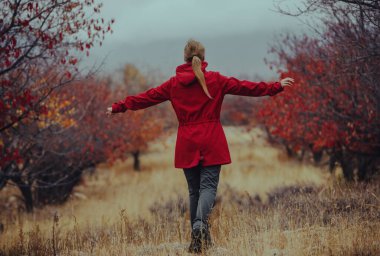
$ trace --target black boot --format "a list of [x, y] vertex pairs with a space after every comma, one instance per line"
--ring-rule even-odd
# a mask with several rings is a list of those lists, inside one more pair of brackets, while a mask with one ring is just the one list
[[204, 231], [203, 243], [204, 247], [208, 249], [209, 248], [213, 246], [213, 245], [210, 232], [209, 228], [206, 228]]
[[188, 250], [189, 253], [201, 253], [202, 251], [201, 231], [200, 229], [193, 229], [191, 235], [191, 242], [189, 247]]
[[212, 246], [212, 242], [210, 233], [208, 228], [203, 227], [201, 228], [197, 228], [192, 230], [191, 239], [192, 239], [188, 250], [189, 253], [201, 253], [208, 249], [208, 248]]

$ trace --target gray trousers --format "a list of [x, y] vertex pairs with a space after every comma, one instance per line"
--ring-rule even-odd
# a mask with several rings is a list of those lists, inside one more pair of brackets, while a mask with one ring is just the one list
[[209, 166], [203, 166], [199, 165], [191, 168], [185, 168], [184, 171], [188, 185], [189, 194], [190, 202], [190, 211], [191, 223], [192, 229], [204, 227], [208, 228], [208, 217], [211, 212], [215, 200], [221, 167], [221, 165]]

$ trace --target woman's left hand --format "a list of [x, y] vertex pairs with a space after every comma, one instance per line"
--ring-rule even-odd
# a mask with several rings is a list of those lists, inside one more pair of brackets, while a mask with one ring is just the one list
[[282, 87], [289, 86], [289, 87], [293, 85], [294, 81], [294, 79], [289, 77], [287, 77], [283, 79], [280, 81]]

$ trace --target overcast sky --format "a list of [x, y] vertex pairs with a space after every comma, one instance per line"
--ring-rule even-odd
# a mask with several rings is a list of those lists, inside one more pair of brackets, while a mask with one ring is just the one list
[[[243, 74], [250, 76], [258, 75], [266, 79], [275, 78], [275, 73], [266, 66], [263, 59], [268, 56], [267, 51], [276, 38], [280, 33], [293, 32], [298, 33], [306, 28], [295, 18], [282, 15], [274, 11], [273, 0], [108, 0], [103, 2], [102, 17], [108, 19], [115, 18], [114, 33], [107, 36], [102, 47], [97, 47], [91, 52], [91, 56], [84, 61], [85, 65], [90, 65], [105, 60], [102, 70], [107, 73], [120, 69], [125, 63], [132, 63], [141, 68], [159, 69], [166, 78], [174, 74], [175, 67], [183, 63], [183, 48], [188, 38], [193, 38], [202, 42], [206, 48], [206, 59], [209, 63], [209, 70], [217, 70], [228, 76], [237, 76]], [[287, 5], [291, 7], [296, 0], [287, 0]]]

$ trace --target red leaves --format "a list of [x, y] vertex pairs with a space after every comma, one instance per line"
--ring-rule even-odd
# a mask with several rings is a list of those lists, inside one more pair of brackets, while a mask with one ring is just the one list
[[12, 64], [12, 63], [7, 57], [4, 62], [6, 68], [9, 68]]
[[19, 97], [19, 99], [22, 103], [22, 105], [27, 105], [31, 106], [32, 104], [32, 100], [35, 99], [32, 95], [30, 89], [26, 89], [23, 91], [23, 95]]
[[48, 111], [48, 108], [45, 106], [41, 106], [39, 110], [40, 114], [43, 115], [47, 115]]
[[47, 48], [49, 49], [53, 49], [54, 45], [54, 44], [53, 40], [49, 40], [49, 42], [47, 44]]
[[17, 40], [14, 36], [12, 37], [11, 37], [10, 41], [11, 47], [16, 47], [17, 41]]
[[16, 58], [16, 59], [20, 57], [21, 51], [21, 49], [17, 48], [19, 49], [15, 49], [14, 54], [14, 58]]
[[[99, 14], [101, 7], [92, 1], [65, 1], [60, 4], [56, 1], [42, 0], [44, 1], [23, 0], [18, 7], [11, 1], [0, 1], [1, 12], [5, 14], [0, 19], [0, 26], [3, 32], [0, 36], [0, 126], [2, 130], [0, 138], [0, 144], [4, 144], [9, 151], [7, 157], [2, 157], [0, 165], [8, 161], [13, 161], [18, 154], [9, 148], [11, 144], [17, 148], [27, 143], [20, 138], [19, 134], [26, 131], [31, 132], [37, 132], [36, 124], [41, 116], [48, 113], [47, 107], [43, 104], [50, 99], [50, 93], [72, 78], [78, 71], [77, 67], [79, 59], [78, 51], [87, 51], [83, 54], [89, 55], [89, 51], [95, 43], [101, 43], [103, 34], [107, 31], [110, 21], [101, 21]], [[90, 18], [94, 20], [96, 27], [88, 26]], [[83, 34], [88, 32], [88, 38], [83, 38]], [[90, 11], [96, 6], [96, 14]], [[12, 143], [17, 137], [18, 143]], [[2, 153], [5, 149], [0, 145]], [[25, 138], [32, 135], [27, 133]]]
[[102, 29], [102, 27], [94, 24], [93, 26], [94, 30], [99, 31], [103, 30]]
[[71, 80], [72, 76], [71, 72], [67, 71], [66, 70], [65, 75], [69, 80], [70, 78]]
[[[44, 59], [60, 55], [60, 52], [65, 50], [64, 48], [70, 49], [73, 42], [79, 41], [79, 33], [83, 32], [88, 32], [88, 40], [85, 40], [82, 50], [86, 49], [90, 49], [94, 42], [99, 43], [102, 41], [102, 35], [110, 29], [108, 27], [112, 21], [107, 22], [102, 18], [98, 16], [102, 5], [93, 3], [91, 1], [87, 2], [86, 7], [78, 1], [69, 1], [61, 5], [56, 4], [55, 1], [39, 1], [26, 0], [18, 7], [14, 17], [15, 23], [11, 21], [13, 15], [7, 15], [1, 18], [0, 24], [15, 24], [6, 33], [0, 36], [0, 42], [5, 42], [4, 47], [0, 43], [0, 68], [10, 68], [14, 62], [13, 58], [18, 59], [23, 52], [29, 52]], [[16, 6], [6, 1], [0, 1], [0, 8], [6, 13], [12, 13], [16, 10]], [[90, 19], [97, 25], [91, 26], [88, 30], [86, 25]], [[95, 15], [88, 11], [95, 7]], [[49, 15], [41, 15], [40, 12], [49, 13]], [[41, 23], [45, 24], [42, 28]], [[23, 61], [27, 61], [26, 57]], [[35, 49], [28, 49], [30, 47]]]
[[20, 20], [19, 23], [21, 26], [25, 27], [29, 26], [29, 20]]
[[9, 162], [13, 162], [19, 163], [23, 162], [23, 161], [20, 155], [19, 149], [14, 149], [6, 148], [4, 151], [3, 147], [5, 146], [0, 145], [0, 149], [3, 153], [3, 154], [0, 160], [0, 166], [2, 170]]
[[66, 12], [70, 12], [77, 7], [81, 5], [80, 4], [79, 2], [71, 2], [73, 3], [69, 3], [65, 5], [65, 10]]
[[69, 63], [73, 65], [76, 65], [78, 61], [78, 59], [76, 58], [70, 58]]
[[[362, 64], [360, 59], [352, 56], [360, 56], [362, 50], [351, 46], [353, 38], [349, 38], [345, 41], [346, 45], [342, 48], [341, 41], [337, 42], [334, 33], [326, 34], [326, 43], [305, 37], [300, 39], [284, 38], [283, 44], [273, 48], [272, 52], [277, 54], [279, 61], [268, 63], [279, 69], [285, 64], [288, 71], [281, 74], [281, 78], [288, 76], [295, 78], [296, 82], [293, 87], [278, 96], [267, 99], [261, 107], [257, 116], [265, 125], [272, 134], [289, 146], [302, 145], [302, 148], [307, 149], [311, 146], [314, 151], [326, 149], [343, 147], [356, 152], [367, 152], [371, 148], [376, 151], [376, 140], [372, 138], [379, 138], [375, 122], [376, 107], [379, 103], [374, 96], [374, 84], [368, 83], [369, 79], [367, 76], [376, 73], [371, 73], [372, 67], [380, 65], [379, 60], [373, 59], [370, 64], [367, 59]], [[284, 49], [292, 49], [291, 53]]]

